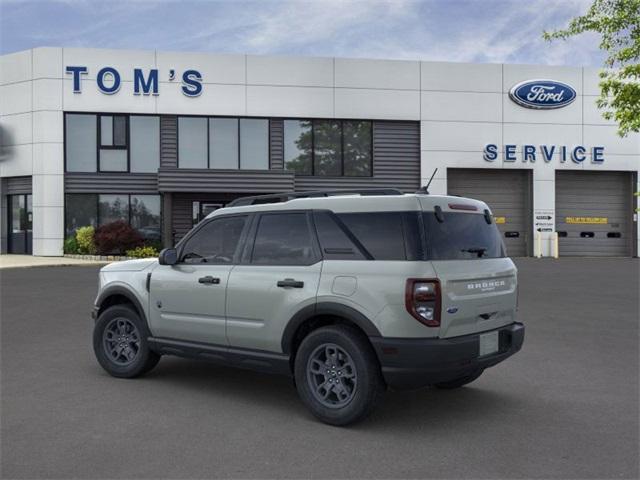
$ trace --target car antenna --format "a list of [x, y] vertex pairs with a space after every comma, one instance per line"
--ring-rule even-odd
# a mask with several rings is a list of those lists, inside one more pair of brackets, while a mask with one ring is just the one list
[[414, 193], [419, 194], [424, 194], [428, 195], [429, 193], [428, 189], [434, 177], [437, 172], [438, 168], [435, 168], [435, 169], [426, 186], [420, 188]]

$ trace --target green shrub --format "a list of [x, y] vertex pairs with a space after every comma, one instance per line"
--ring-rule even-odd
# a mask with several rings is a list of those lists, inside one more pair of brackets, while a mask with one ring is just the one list
[[78, 253], [83, 254], [94, 255], [96, 252], [96, 247], [94, 241], [94, 235], [95, 231], [93, 226], [87, 226], [76, 229], [76, 237], [78, 248]]
[[152, 246], [140, 246], [126, 251], [126, 256], [134, 258], [148, 258], [157, 257], [159, 254], [158, 250]]
[[78, 254], [78, 244], [75, 236], [70, 236], [65, 239], [64, 244], [64, 253], [67, 254]]

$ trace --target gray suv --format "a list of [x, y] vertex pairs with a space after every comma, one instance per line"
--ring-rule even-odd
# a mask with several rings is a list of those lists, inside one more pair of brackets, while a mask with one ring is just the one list
[[164, 354], [196, 358], [233, 366], [292, 376], [302, 401], [316, 417], [329, 424], [345, 425], [362, 419], [372, 411], [386, 389], [410, 389], [422, 387], [456, 388], [476, 380], [483, 371], [519, 351], [524, 340], [524, 326], [516, 320], [518, 272], [506, 253], [488, 205], [473, 199], [384, 190], [368, 190], [357, 192], [331, 192], [291, 193], [241, 198], [209, 215], [172, 248], [161, 251], [160, 258], [113, 263], [100, 270], [99, 292], [95, 302], [93, 346], [100, 365], [114, 377], [132, 378], [150, 371]]

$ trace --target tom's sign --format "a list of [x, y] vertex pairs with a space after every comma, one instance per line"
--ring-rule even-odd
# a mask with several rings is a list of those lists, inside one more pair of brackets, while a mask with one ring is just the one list
[[[134, 68], [133, 75], [133, 81], [134, 95], [159, 95], [159, 69], [150, 69], [146, 71], [140, 68]], [[184, 95], [191, 97], [197, 96], [202, 93], [202, 76], [199, 71], [191, 69], [185, 70], [178, 76], [174, 69], [170, 69], [167, 73], [166, 81], [173, 82], [179, 78], [181, 83], [181, 90]], [[117, 93], [120, 89], [122, 84], [121, 74], [115, 67], [106, 66], [97, 71], [95, 79], [96, 85], [99, 91], [109, 95]], [[66, 74], [71, 75], [73, 80], [73, 93], [82, 93], [83, 76], [89, 73], [87, 66], [66, 66], [65, 70]]]
[[509, 93], [511, 99], [516, 103], [526, 108], [541, 109], [554, 109], [561, 108], [570, 104], [576, 99], [576, 91], [570, 86], [564, 83], [551, 80], [539, 79], [541, 80], [530, 80], [519, 83], [513, 86]]

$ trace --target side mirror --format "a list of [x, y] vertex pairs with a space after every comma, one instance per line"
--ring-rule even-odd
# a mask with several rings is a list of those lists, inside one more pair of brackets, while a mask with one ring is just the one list
[[160, 251], [159, 258], [159, 265], [175, 265], [177, 262], [177, 250], [174, 248], [166, 248]]

